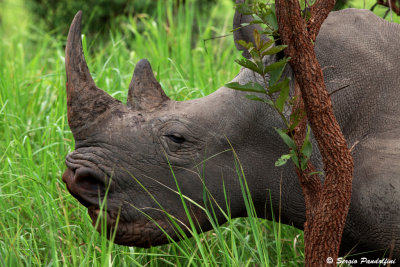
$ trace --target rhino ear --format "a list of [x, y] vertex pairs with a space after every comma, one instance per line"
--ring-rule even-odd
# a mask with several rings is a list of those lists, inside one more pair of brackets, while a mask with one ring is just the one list
[[150, 64], [146, 59], [141, 59], [137, 64], [135, 68], [134, 72], [129, 88], [128, 94], [127, 105], [134, 108], [134, 109], [151, 111], [170, 99], [166, 95], [162, 89], [160, 85], [155, 78]]
[[[252, 16], [243, 14], [240, 12], [240, 8], [237, 7], [234, 15], [233, 24], [233, 29], [238, 29], [233, 32], [235, 44], [238, 50], [244, 51], [242, 52], [243, 56], [250, 59], [250, 55], [248, 51], [243, 47], [236, 42], [239, 40], [243, 40], [247, 42], [252, 42], [254, 45], [254, 41], [253, 32], [256, 27], [260, 32], [262, 30], [261, 29], [258, 25], [254, 25], [242, 26], [243, 23], [249, 23], [253, 20], [254, 20]], [[250, 1], [240, 0], [236, 0], [236, 4], [240, 4], [245, 5]]]

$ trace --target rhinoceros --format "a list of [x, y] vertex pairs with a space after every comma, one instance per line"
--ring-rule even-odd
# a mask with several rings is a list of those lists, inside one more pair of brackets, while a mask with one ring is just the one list
[[[84, 58], [81, 41], [81, 15], [79, 11], [71, 24], [66, 47], [67, 101], [68, 121], [75, 140], [75, 150], [66, 156], [66, 170], [62, 177], [70, 193], [86, 207], [94, 223], [100, 214], [100, 203], [106, 196], [106, 210], [107, 226], [110, 231], [116, 226], [115, 243], [131, 246], [148, 247], [169, 243], [168, 235], [177, 241], [180, 237], [170, 219], [175, 218], [179, 224], [190, 225], [182, 201], [185, 195], [187, 208], [197, 227], [203, 231], [213, 228], [202, 207], [214, 205], [215, 219], [220, 225], [227, 221], [223, 211], [228, 209], [232, 218], [247, 216], [237, 165], [242, 167], [257, 216], [270, 220], [280, 212], [280, 222], [302, 229], [305, 221], [305, 207], [303, 194], [293, 166], [275, 167], [275, 161], [289, 150], [272, 127], [281, 127], [280, 118], [271, 108], [260, 102], [248, 100], [244, 93], [223, 87], [202, 98], [180, 102], [169, 99], [154, 76], [149, 61], [141, 59], [136, 65], [130, 85], [126, 104], [115, 99], [95, 85]], [[373, 251], [379, 256], [390, 254], [400, 262], [400, 49], [400, 25], [387, 22], [365, 10], [348, 9], [331, 13], [323, 24], [315, 44], [315, 51], [322, 67], [327, 88], [331, 94], [335, 114], [354, 157], [354, 173], [352, 199], [343, 235], [340, 254], [344, 255], [351, 250], [361, 252]], [[263, 83], [261, 77], [247, 69], [242, 69], [233, 80], [242, 84], [251, 81]], [[252, 30], [250, 25], [235, 32], [235, 39], [251, 41]], [[323, 169], [318, 147], [314, 146], [312, 161], [319, 170]], [[237, 25], [249, 18], [236, 13], [234, 25]], [[288, 66], [284, 75], [294, 78], [291, 70]], [[275, 55], [268, 59], [269, 64], [280, 57]], [[204, 199], [205, 192], [213, 197]]]

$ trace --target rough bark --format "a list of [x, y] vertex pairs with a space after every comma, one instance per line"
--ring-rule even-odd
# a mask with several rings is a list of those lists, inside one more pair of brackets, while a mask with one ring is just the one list
[[[307, 167], [304, 171], [300, 169], [296, 168], [296, 172], [300, 182], [303, 192], [305, 198], [306, 210], [306, 218], [307, 218], [304, 230], [305, 243], [308, 244], [310, 243], [309, 237], [310, 237], [308, 225], [312, 225], [314, 214], [316, 214], [321, 195], [322, 185], [318, 174], [308, 175], [311, 173], [315, 173], [316, 169], [309, 160], [307, 166]], [[298, 148], [302, 147], [304, 141], [306, 136], [306, 132], [307, 120], [304, 116], [295, 128], [294, 127], [293, 134], [294, 140]], [[301, 94], [300, 87], [295, 79], [295, 96], [297, 96], [293, 107], [292, 114], [298, 114], [305, 110], [304, 103]], [[299, 154], [297, 158], [301, 158]]]
[[[305, 254], [306, 266], [333, 266], [326, 260], [332, 257], [334, 265], [338, 256], [342, 234], [351, 199], [351, 193], [353, 166], [353, 161], [345, 139], [337, 122], [333, 112], [331, 100], [324, 83], [322, 70], [316, 58], [313, 43], [323, 22], [335, 4], [335, 0], [317, 0], [310, 10], [311, 16], [307, 22], [302, 19], [300, 8], [298, 0], [276, 0], [276, 11], [282, 43], [289, 46], [285, 50], [286, 56], [291, 57], [290, 64], [293, 70], [300, 90], [308, 120], [318, 144], [323, 159], [324, 169], [326, 177], [323, 186], [316, 175], [307, 175], [314, 170], [310, 163], [305, 171], [297, 170], [305, 198], [306, 205], [305, 242]], [[296, 144], [300, 145], [304, 141], [305, 122], [302, 122], [295, 133]], [[298, 105], [302, 105], [301, 100]]]

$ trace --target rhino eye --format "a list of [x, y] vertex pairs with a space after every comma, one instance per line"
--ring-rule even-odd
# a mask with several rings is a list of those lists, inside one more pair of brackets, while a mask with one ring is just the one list
[[181, 144], [185, 141], [185, 138], [179, 134], [167, 134], [169, 135], [164, 135], [172, 141], [176, 143]]

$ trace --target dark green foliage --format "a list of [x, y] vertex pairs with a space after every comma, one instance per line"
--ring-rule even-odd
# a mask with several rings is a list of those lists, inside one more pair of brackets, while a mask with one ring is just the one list
[[[65, 35], [69, 28], [69, 24], [77, 11], [82, 10], [87, 20], [84, 24], [84, 32], [89, 34], [103, 32], [110, 28], [112, 24], [119, 21], [122, 17], [133, 16], [154, 15], [157, 11], [157, 1], [139, 0], [128, 1], [120, 0], [106, 1], [108, 0], [80, 0], [76, 1], [60, 0], [26, 0], [26, 6], [33, 15], [36, 22], [43, 25], [46, 31], [56, 34]], [[165, 0], [165, 2], [173, 2], [176, 8], [185, 4], [185, 2], [191, 2], [196, 5], [196, 9], [206, 10], [217, 0]], [[335, 6], [335, 11], [345, 7], [346, 3], [351, 2], [348, 0], [338, 0]]]
[[348, 0], [337, 0], [335, 5], [334, 10], [340, 10], [345, 8], [346, 6], [350, 1]]
[[[77, 11], [82, 10], [88, 20], [84, 23], [85, 27], [82, 31], [90, 34], [102, 32], [109, 28], [113, 23], [118, 22], [121, 18], [129, 16], [153, 16], [157, 11], [157, 1], [139, 0], [128, 1], [120, 0], [115, 0], [111, 1], [105, 0], [80, 0], [76, 1], [62, 0], [28, 0], [26, 3], [28, 8], [34, 16], [35, 21], [42, 24], [46, 30], [56, 34], [65, 35], [69, 28], [70, 23]], [[184, 5], [186, 1], [199, 5], [199, 8], [206, 8], [211, 3], [216, 0], [208, 0], [204, 1], [194, 0], [171, 0], [166, 2], [173, 2], [176, 9]]]
[[112, 1], [102, 0], [72, 1], [35, 0], [27, 0], [27, 6], [34, 15], [34, 19], [41, 22], [46, 29], [47, 30], [57, 34], [64, 34], [68, 31], [69, 25], [77, 11], [82, 10], [86, 17], [90, 20], [84, 23], [85, 27], [84, 32], [90, 31], [101, 30], [110, 25], [112, 19], [115, 19], [119, 16], [127, 14], [132, 14], [146, 12], [150, 7], [153, 2], [151, 1], [128, 1], [116, 0]]
[[[291, 151], [289, 154], [282, 155], [275, 163], [276, 166], [282, 166], [291, 158], [298, 169], [305, 170], [312, 151], [312, 145], [310, 141], [310, 128], [308, 128], [307, 134], [301, 148], [296, 145], [292, 131], [298, 124], [305, 114], [302, 110], [292, 113], [289, 121], [284, 111], [285, 106], [293, 107], [295, 100], [295, 96], [289, 96], [290, 86], [289, 87], [290, 80], [288, 77], [282, 78], [283, 72], [290, 58], [285, 57], [275, 62], [266, 65], [263, 59], [267, 56], [274, 55], [282, 52], [288, 46], [284, 45], [274, 45], [278, 37], [278, 24], [276, 19], [274, 6], [258, 2], [250, 4], [237, 4], [237, 9], [249, 15], [253, 16], [254, 20], [241, 26], [243, 27], [249, 24], [258, 24], [261, 33], [255, 28], [253, 32], [254, 43], [243, 40], [237, 40], [237, 43], [247, 50], [252, 60], [245, 58], [235, 60], [236, 63], [259, 74], [263, 79], [264, 85], [251, 82], [242, 85], [237, 82], [232, 82], [224, 85], [227, 87], [236, 90], [263, 94], [264, 97], [253, 95], [246, 95], [247, 99], [263, 102], [271, 106], [279, 115], [287, 129], [274, 128]], [[264, 39], [262, 34], [266, 35]], [[268, 75], [268, 80], [265, 76]]]

